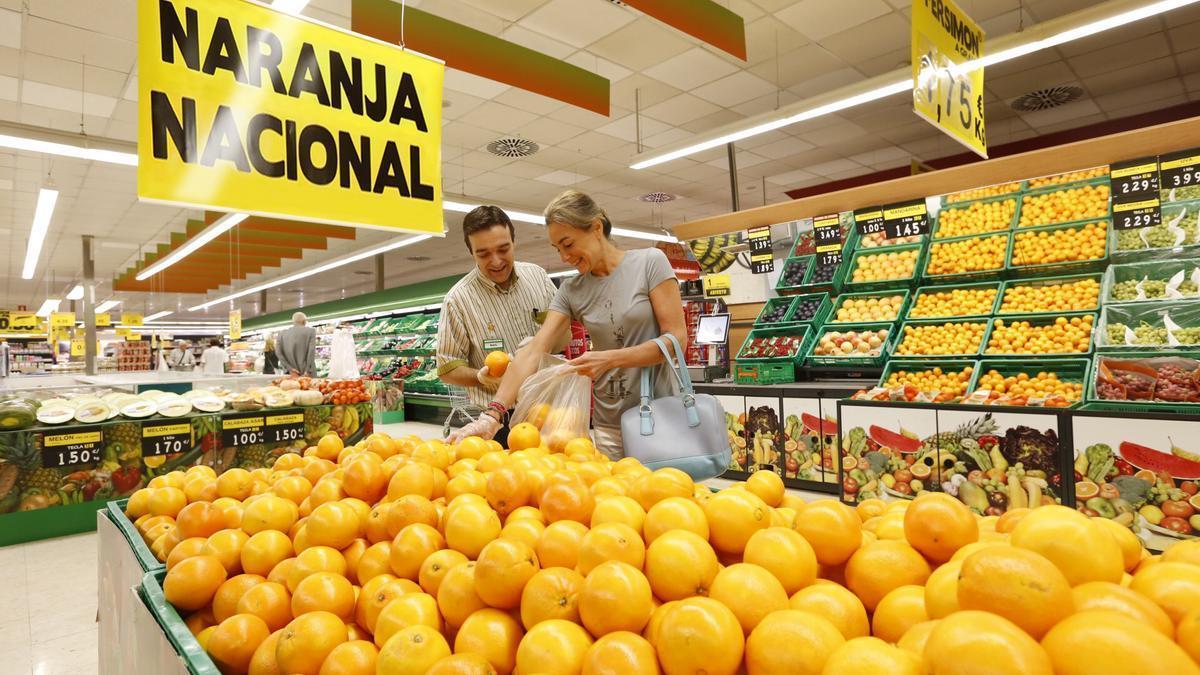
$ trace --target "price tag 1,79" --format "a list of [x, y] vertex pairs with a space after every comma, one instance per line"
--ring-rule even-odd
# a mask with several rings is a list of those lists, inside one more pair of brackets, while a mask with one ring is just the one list
[[188, 451], [193, 445], [192, 427], [190, 423], [184, 422], [147, 423], [142, 424], [141, 450], [143, 458], [175, 454]]
[[275, 414], [268, 414], [265, 418], [265, 434], [267, 443], [289, 443], [304, 439], [305, 435], [304, 416], [303, 412], [287, 412]]
[[1188, 150], [1160, 156], [1160, 182], [1162, 190], [1169, 190], [1177, 188], [1200, 185], [1200, 147]]
[[884, 230], [888, 239], [924, 235], [928, 233], [929, 228], [927, 207], [924, 198], [895, 204], [883, 207]]
[[1157, 157], [1148, 157], [1114, 163], [1110, 165], [1111, 191], [1114, 201], [1127, 200], [1131, 196], [1138, 196], [1159, 191], [1159, 162]]
[[246, 415], [227, 416], [222, 419], [222, 447], [241, 447], [265, 443], [264, 416], [260, 413], [251, 413]]
[[95, 466], [101, 461], [103, 444], [103, 433], [100, 429], [81, 427], [43, 434], [42, 443], [42, 467], [49, 468]]

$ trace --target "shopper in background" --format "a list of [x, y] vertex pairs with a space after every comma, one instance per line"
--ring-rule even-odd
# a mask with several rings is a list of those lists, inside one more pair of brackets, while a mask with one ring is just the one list
[[[464, 241], [477, 266], [455, 284], [444, 299], [439, 325], [437, 355], [439, 377], [444, 383], [466, 388], [469, 402], [480, 408], [487, 407], [501, 379], [489, 375], [483, 359], [493, 350], [514, 354], [522, 343], [536, 333], [557, 290], [544, 269], [534, 264], [515, 261], [515, 228], [506, 213], [498, 207], [488, 205], [475, 208], [463, 218]], [[508, 434], [502, 433], [497, 440], [503, 443]]]
[[306, 314], [297, 311], [293, 316], [293, 325], [280, 334], [277, 345], [277, 355], [281, 371], [294, 376], [311, 376], [315, 375], [316, 345], [316, 329], [306, 326], [307, 320]]
[[221, 374], [225, 372], [229, 359], [227, 353], [220, 345], [219, 341], [213, 340], [204, 350], [201, 355], [200, 363], [202, 367], [202, 372], [209, 374]]
[[166, 359], [168, 367], [173, 371], [190, 372], [194, 370], [195, 362], [195, 358], [188, 343], [183, 340], [179, 340], [174, 343], [174, 347], [167, 355]]
[[623, 456], [620, 427], [621, 413], [639, 404], [641, 367], [653, 367], [654, 398], [673, 394], [671, 373], [661, 365], [665, 359], [653, 339], [669, 332], [686, 348], [688, 337], [678, 282], [665, 253], [655, 248], [623, 251], [610, 240], [612, 225], [605, 212], [588, 195], [569, 189], [550, 203], [544, 212], [550, 240], [563, 261], [579, 270], [579, 276], [564, 281], [551, 304], [548, 317], [528, 347], [522, 350], [508, 369], [486, 414], [451, 437], [455, 441], [470, 434], [491, 438], [516, 402], [521, 384], [539, 368], [542, 356], [567, 336], [572, 318], [583, 322], [595, 348], [571, 362], [577, 371], [593, 380], [594, 408], [592, 417], [596, 447], [614, 460]]
[[263, 354], [264, 362], [262, 372], [265, 374], [274, 374], [278, 372], [280, 368], [280, 364], [276, 349], [275, 340], [273, 336], [266, 336]]

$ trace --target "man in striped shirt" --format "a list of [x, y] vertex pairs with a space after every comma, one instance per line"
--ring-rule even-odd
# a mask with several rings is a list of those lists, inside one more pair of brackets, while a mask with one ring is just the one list
[[487, 353], [499, 350], [513, 355], [525, 339], [533, 336], [542, 322], [557, 290], [544, 269], [536, 265], [514, 261], [515, 230], [507, 214], [497, 206], [480, 206], [466, 215], [463, 222], [464, 240], [477, 266], [455, 284], [444, 299], [439, 326], [437, 356], [439, 378], [446, 383], [467, 388], [469, 402], [482, 408], [487, 406], [499, 384], [499, 378], [492, 378], [483, 364]]

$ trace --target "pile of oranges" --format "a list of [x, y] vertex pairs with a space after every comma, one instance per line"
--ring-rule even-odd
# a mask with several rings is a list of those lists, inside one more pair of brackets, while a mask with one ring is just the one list
[[1188, 656], [1200, 656], [1200, 542], [1181, 543], [1162, 556], [1150, 556], [1128, 529], [1065, 507], [1041, 506], [983, 518], [949, 495], [934, 493], [890, 504], [871, 498], [852, 508], [831, 499], [807, 503], [788, 493], [775, 473], [762, 471], [714, 495], [676, 469], [649, 470], [631, 458], [609, 463], [580, 438], [562, 455], [538, 446], [507, 451], [475, 438], [456, 445], [376, 434], [349, 448], [328, 437], [302, 455], [284, 455], [271, 469], [215, 475], [201, 468], [168, 474], [130, 498], [128, 513], [167, 565], [164, 592], [222, 673], [382, 674], [635, 673], [951, 673], [1198, 672]]
[[1110, 186], [1106, 184], [1099, 184], [1024, 196], [1022, 203], [1018, 227], [1024, 228], [1105, 217], [1109, 211]]
[[1083, 225], [1050, 230], [1019, 232], [1015, 233], [1011, 258], [1011, 265], [1016, 266], [1033, 266], [1103, 259], [1107, 249], [1108, 221], [1095, 221]]
[[1078, 382], [1064, 382], [1053, 372], [1041, 371], [1032, 376], [1023, 372], [1006, 377], [995, 370], [990, 370], [980, 376], [976, 386], [976, 390], [986, 390], [990, 392], [987, 403], [1003, 399], [1005, 405], [1027, 405], [1030, 399], [1042, 399], [1047, 407], [1059, 407], [1081, 400], [1083, 385]]
[[953, 401], [964, 397], [974, 371], [973, 367], [968, 366], [957, 372], [946, 372], [940, 367], [917, 371], [898, 370], [893, 372], [882, 386], [888, 389], [895, 389], [910, 386], [915, 388], [917, 392], [935, 394], [935, 402]]
[[1028, 321], [1007, 321], [995, 318], [985, 354], [1040, 354], [1090, 353], [1094, 315], [1089, 315], [1070, 317], [1057, 317], [1050, 323], [1041, 324]]
[[1073, 183], [1108, 176], [1109, 172], [1108, 167], [1104, 166], [1080, 171], [1069, 172], [1050, 176], [1032, 179], [1028, 180], [1028, 188], [1033, 189], [1044, 187]]
[[894, 353], [898, 355], [911, 356], [973, 355], [978, 354], [986, 328], [986, 322], [948, 322], [940, 324], [906, 325]]
[[1008, 247], [1009, 235], [1004, 234], [935, 243], [931, 246], [929, 259], [926, 268], [926, 276], [933, 276], [997, 270], [1004, 268]]
[[1096, 309], [1099, 304], [1100, 282], [1092, 277], [1073, 281], [1063, 281], [1051, 283], [1035, 283], [1012, 285], [1007, 287], [998, 313], [1028, 313], [1058, 311], [1080, 311]]
[[874, 254], [857, 255], [857, 263], [852, 275], [852, 282], [869, 282], [910, 279], [914, 276], [916, 266], [920, 251], [914, 248], [905, 250]]
[[1014, 193], [1020, 191], [1021, 185], [1018, 181], [968, 190], [947, 195], [944, 201], [948, 204], [952, 204], [991, 197], [995, 197]]
[[1016, 213], [1017, 202], [1015, 198], [1009, 199], [975, 202], [965, 207], [943, 209], [938, 216], [938, 223], [935, 239], [949, 238], [1009, 230]]
[[904, 295], [882, 294], [875, 296], [848, 297], [842, 301], [835, 313], [834, 322], [885, 322], [897, 319], [904, 301]]
[[987, 315], [991, 313], [998, 290], [997, 286], [985, 287], [959, 288], [947, 291], [920, 292], [908, 314], [909, 318], [937, 318], [963, 316]]

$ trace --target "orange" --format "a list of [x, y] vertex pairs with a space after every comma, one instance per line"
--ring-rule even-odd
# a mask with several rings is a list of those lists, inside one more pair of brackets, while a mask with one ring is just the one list
[[[499, 517], [491, 507], [481, 500], [482, 503], [465, 503], [452, 509], [448, 507], [446, 511], [444, 533], [447, 546], [464, 554], [470, 559], [476, 559], [487, 544], [499, 537], [502, 528]], [[455, 500], [454, 508], [466, 495]]]
[[671, 497], [690, 497], [695, 489], [694, 483], [689, 475], [678, 469], [667, 467], [640, 476], [634, 484], [631, 496], [638, 501], [642, 508], [648, 511], [658, 502]]
[[298, 506], [311, 493], [312, 485], [307, 479], [302, 476], [287, 476], [274, 483], [272, 490], [275, 494], [292, 502]]
[[470, 614], [487, 606], [475, 590], [475, 562], [471, 561], [461, 565], [456, 565], [449, 570], [439, 586], [437, 597], [438, 607], [448, 625], [452, 627], [459, 627]]
[[638, 569], [642, 568], [645, 562], [646, 548], [639, 534], [627, 525], [620, 523], [603, 523], [594, 527], [584, 536], [580, 546], [578, 564], [578, 571], [586, 577], [597, 565], [610, 560], [618, 560], [629, 564]]
[[562, 520], [572, 520], [582, 523], [590, 522], [591, 514], [595, 504], [594, 498], [588, 486], [580, 480], [554, 482], [548, 485], [542, 493], [539, 500], [539, 507], [547, 522], [552, 523]]
[[270, 572], [267, 576], [267, 581], [287, 585], [288, 577], [295, 562], [295, 558], [286, 558], [278, 563]]
[[506, 466], [498, 469], [488, 474], [485, 493], [488, 502], [492, 507], [502, 518], [517, 508], [529, 504], [531, 497], [531, 486], [528, 478], [522, 469], [512, 466]]
[[1049, 657], [1039, 644], [1024, 631], [1003, 617], [986, 612], [969, 610], [958, 612], [940, 620], [929, 635], [923, 654], [923, 669], [938, 675], [976, 675], [981, 672], [1020, 675], [1051, 675], [1052, 669]]
[[897, 647], [917, 656], [919, 658], [923, 654], [924, 648], [929, 636], [938, 624], [940, 620], [931, 620], [919, 623], [909, 628], [897, 643]]
[[744, 553], [744, 561], [764, 568], [778, 579], [789, 596], [814, 581], [817, 573], [817, 561], [811, 545], [797, 532], [786, 527], [771, 527], [755, 533], [747, 542]]
[[[1183, 648], [1194, 661], [1200, 664], [1200, 607], [1190, 611], [1181, 619], [1174, 637], [1179, 646]], [[1167, 637], [1172, 637], [1171, 633], [1167, 633]]]
[[326, 658], [322, 665], [319, 675], [373, 675], [376, 671], [379, 652], [375, 645], [364, 639], [352, 639], [335, 647]]
[[582, 672], [584, 659], [593, 643], [592, 637], [576, 623], [559, 620], [550, 620], [534, 626], [521, 640], [516, 653], [516, 673], [543, 673], [547, 675], [574, 675]]
[[[501, 530], [500, 538], [512, 539], [524, 543], [532, 548], [536, 547], [546, 527], [541, 521], [530, 518], [520, 518], [514, 521], [510, 517]], [[565, 523], [574, 521], [561, 521]]]
[[522, 592], [525, 586], [539, 569], [539, 563], [533, 549], [524, 543], [509, 539], [498, 539], [487, 544], [478, 556], [475, 572], [476, 592], [482, 600], [491, 606], [503, 609], [512, 609], [519, 606]]
[[670, 611], [680, 603], [680, 601], [668, 601], [656, 607], [651, 615], [651, 617], [641, 635], [653, 646], [657, 646], [657, 639], [662, 620], [666, 615]]
[[358, 512], [353, 506], [339, 501], [331, 501], [316, 507], [305, 522], [309, 546], [327, 546], [340, 550], [350, 545], [361, 533], [361, 523]]
[[574, 570], [558, 567], [553, 567], [540, 570], [530, 578], [522, 591], [519, 608], [522, 623], [527, 630], [543, 621], [555, 619], [580, 622], [578, 603], [578, 597], [584, 583], [584, 577]]
[[316, 456], [328, 460], [335, 460], [344, 448], [343, 440], [335, 433], [326, 433], [318, 442], [316, 446]]
[[774, 507], [780, 506], [785, 492], [785, 487], [780, 476], [773, 471], [755, 471], [746, 481], [745, 485], [746, 489], [760, 498], [769, 506]]
[[653, 610], [653, 598], [650, 585], [640, 570], [620, 561], [609, 561], [599, 565], [586, 577], [579, 595], [579, 611], [581, 621], [591, 634], [598, 637], [608, 633], [623, 630], [640, 633], [648, 621]]
[[485, 658], [478, 654], [467, 652], [444, 657], [437, 662], [428, 670], [426, 675], [497, 675], [497, 672]]
[[198, 634], [201, 630], [216, 624], [215, 619], [212, 614], [211, 609], [206, 609], [190, 613], [184, 621], [190, 632], [194, 635]]
[[416, 523], [407, 526], [395, 537], [390, 546], [389, 559], [392, 571], [398, 577], [417, 581], [421, 566], [427, 557], [443, 548], [446, 542], [441, 533], [433, 527], [422, 523]]
[[921, 671], [921, 661], [919, 657], [874, 637], [859, 637], [845, 642], [830, 654], [824, 665], [823, 675], [919, 675]]
[[203, 554], [216, 556], [231, 575], [241, 572], [240, 553], [249, 537], [246, 533], [239, 529], [225, 529], [211, 535], [207, 540], [202, 550]]
[[857, 550], [846, 563], [845, 572], [847, 587], [859, 597], [868, 611], [872, 611], [887, 593], [903, 585], [924, 585], [931, 572], [928, 564], [918, 552], [906, 543], [892, 540], [881, 540]]
[[866, 610], [861, 600], [847, 589], [835, 583], [819, 582], [805, 588], [793, 595], [789, 601], [789, 608], [806, 611], [825, 617], [834, 624], [846, 639], [870, 635], [870, 629]]
[[745, 651], [746, 666], [749, 673], [768, 675], [780, 674], [820, 675], [832, 653], [846, 641], [836, 627], [829, 621], [818, 615], [798, 610], [786, 609], [767, 615], [746, 640]]
[[246, 672], [256, 649], [271, 633], [266, 624], [261, 618], [250, 614], [236, 614], [220, 622], [208, 637], [205, 648], [215, 665], [224, 673], [242, 673]]
[[[169, 570], [181, 561], [190, 557], [201, 554], [206, 540], [205, 538], [197, 537], [181, 540], [171, 551], [166, 560], [166, 569]], [[291, 543], [289, 539], [287, 542], [287, 548], [289, 555], [291, 551]]]
[[392, 599], [379, 614], [376, 620], [374, 634], [374, 641], [377, 646], [384, 647], [392, 636], [413, 625], [424, 625], [440, 632], [442, 628], [442, 619], [435, 599], [427, 594], [419, 592], [407, 592]]
[[460, 459], [473, 459], [477, 460], [483, 456], [488, 450], [488, 443], [479, 437], [471, 436], [460, 441], [456, 450], [456, 456]]
[[292, 542], [285, 533], [272, 529], [259, 532], [248, 538], [241, 548], [239, 558], [242, 570], [247, 573], [265, 576], [281, 561], [292, 556]]
[[505, 373], [508, 367], [510, 360], [507, 354], [502, 351], [491, 351], [486, 356], [483, 363], [492, 377], [502, 377]]
[[265, 578], [258, 575], [248, 574], [241, 574], [229, 578], [219, 586], [212, 599], [212, 611], [215, 621], [219, 623], [238, 613], [237, 606], [240, 599], [245, 593], [258, 584], [265, 582]]
[[944, 563], [960, 548], [979, 539], [979, 531], [975, 516], [964, 503], [946, 493], [930, 492], [917, 497], [904, 512], [903, 520], [905, 537], [910, 545], [925, 556], [931, 563]]
[[733, 612], [747, 636], [769, 613], [788, 608], [788, 597], [782, 585], [768, 570], [753, 564], [739, 563], [722, 569], [716, 576], [709, 590], [709, 596], [730, 608]]
[[305, 675], [318, 675], [321, 665], [334, 648], [348, 640], [346, 624], [337, 616], [329, 612], [315, 611], [296, 617], [281, 631], [276, 648], [276, 660], [281, 673]]
[[1175, 562], [1188, 563], [1196, 565], [1200, 565], [1200, 541], [1194, 540], [1189, 541], [1180, 541], [1173, 544], [1162, 553], [1161, 559], [1165, 562]]
[[299, 516], [297, 506], [288, 500], [274, 495], [266, 494], [258, 498], [252, 503], [245, 506], [241, 523], [241, 528], [250, 535], [269, 530], [288, 532]]
[[393, 639], [388, 640], [379, 653], [375, 672], [381, 675], [423, 675], [439, 660], [452, 654], [446, 639], [436, 629], [423, 625], [414, 625], [397, 632]]
[[361, 455], [365, 458], [352, 462], [345, 470], [343, 477], [343, 488], [348, 496], [360, 499], [368, 503], [374, 503], [385, 494], [390, 478], [385, 474], [380, 461], [376, 460], [364, 459], [377, 456], [371, 453]]
[[421, 565], [418, 575], [419, 584], [424, 591], [436, 597], [440, 584], [446, 575], [453, 566], [468, 562], [466, 556], [459, 552], [451, 549], [443, 549], [434, 552], [427, 556]]
[[1049, 658], [1057, 675], [1074, 675], [1100, 673], [1115, 675], [1139, 675], [1145, 673], [1187, 673], [1193, 675], [1200, 673], [1200, 669], [1181, 646], [1152, 628], [1124, 614], [1108, 611], [1092, 611], [1077, 613], [1065, 619], [1051, 630], [1042, 641], [1042, 646]]
[[439, 440], [430, 440], [420, 443], [415, 447], [411, 456], [412, 461], [431, 466], [434, 470], [435, 480], [438, 474], [442, 475], [444, 487], [445, 470], [450, 465], [449, 447]]
[[325, 503], [341, 500], [346, 497], [342, 483], [336, 471], [314, 483], [314, 487], [309, 496], [300, 506], [300, 515], [305, 516], [310, 514], [305, 511], [305, 502], [307, 502], [310, 509]]
[[803, 536], [812, 547], [819, 563], [823, 565], [834, 566], [843, 564], [857, 551], [862, 541], [862, 524], [856, 512], [849, 507], [831, 499], [810, 502], [797, 514], [793, 528]]
[[697, 595], [707, 595], [720, 566], [715, 552], [706, 540], [687, 530], [672, 530], [657, 538], [646, 551], [645, 573], [655, 596], [664, 600], [678, 600]]
[[890, 643], [896, 643], [912, 626], [929, 620], [925, 605], [925, 592], [922, 587], [914, 585], [898, 587], [886, 595], [879, 603], [872, 617], [872, 635]]
[[690, 530], [705, 540], [709, 540], [709, 526], [703, 507], [688, 497], [669, 497], [653, 505], [646, 513], [643, 529], [645, 540], [648, 545], [665, 532], [678, 529]]
[[988, 611], [1008, 619], [1038, 639], [1072, 611], [1071, 590], [1066, 578], [1048, 559], [1021, 548], [1000, 546], [986, 548], [966, 557], [959, 575], [957, 597], [961, 608]]
[[387, 530], [390, 536], [394, 537], [407, 526], [416, 523], [421, 523], [436, 527], [438, 523], [437, 511], [433, 504], [428, 498], [417, 495], [404, 495], [392, 503], [392, 505], [387, 514]]
[[252, 614], [261, 618], [272, 632], [276, 631], [284, 627], [293, 617], [291, 610], [291, 599], [286, 587], [278, 583], [265, 581], [250, 588], [238, 599], [235, 610], [239, 614]]
[[631, 528], [641, 536], [643, 531], [646, 512], [635, 500], [626, 496], [611, 496], [598, 500], [590, 518], [590, 526], [594, 528], [599, 525], [612, 522], [623, 524]]
[[520, 520], [535, 520], [540, 523], [545, 524], [545, 520], [540, 510], [534, 506], [522, 506], [511, 512], [505, 520], [505, 525]]
[[591, 645], [584, 657], [582, 668], [582, 675], [656, 675], [660, 672], [655, 649], [642, 635], [621, 631], [605, 635]]
[[370, 545], [358, 559], [354, 576], [358, 584], [363, 585], [371, 579], [382, 574], [391, 575], [392, 570], [390, 562], [391, 544], [388, 540]]
[[943, 618], [960, 609], [958, 598], [958, 585], [959, 577], [963, 564], [963, 560], [952, 560], [937, 567], [931, 574], [926, 582], [924, 590], [924, 599], [926, 610], [930, 618], [935, 619]]
[[434, 498], [435, 486], [434, 469], [426, 464], [413, 462], [404, 465], [399, 468], [389, 481], [387, 489], [387, 497], [394, 501], [406, 495], [417, 495], [429, 500]]
[[1175, 624], [1179, 624], [1182, 619], [1191, 609], [1200, 605], [1200, 566], [1178, 562], [1161, 562], [1135, 572], [1129, 589], [1145, 596], [1164, 610]]
[[347, 569], [347, 565], [344, 557], [340, 551], [324, 546], [318, 546], [306, 549], [297, 555], [287, 574], [287, 585], [290, 591], [294, 593], [297, 586], [306, 576], [320, 572], [329, 572], [345, 576]]
[[1102, 526], [1077, 511], [1066, 507], [1054, 505], [1035, 508], [1017, 524], [1010, 536], [1012, 546], [1028, 549], [1046, 557], [1062, 571], [1072, 586], [1091, 581], [1106, 581], [1118, 583], [1124, 571], [1124, 562], [1121, 548]]
[[224, 471], [217, 478], [217, 493], [219, 497], [228, 497], [242, 502], [251, 495], [253, 490], [253, 478], [249, 472], [240, 468], [235, 468]]
[[719, 602], [710, 598], [698, 597], [680, 601], [664, 614], [653, 642], [663, 671], [669, 675], [680, 673], [705, 673], [709, 675], [732, 675], [738, 671], [743, 659], [745, 640], [741, 627], [732, 611]]
[[199, 555], [184, 559], [167, 572], [163, 582], [163, 590], [166, 599], [177, 608], [185, 610], [198, 610], [209, 604], [219, 587], [226, 581], [227, 573], [225, 568], [217, 557], [212, 555]]
[[[1089, 582], [1075, 587], [1071, 590], [1075, 613], [1096, 610], [1114, 611], [1128, 616], [1148, 626], [1170, 638], [1175, 638], [1175, 626], [1166, 612], [1147, 597], [1122, 586], [1106, 582]], [[1179, 631], [1183, 634], [1182, 622]]]
[[462, 624], [455, 637], [454, 648], [455, 653], [471, 653], [481, 655], [499, 673], [511, 673], [516, 663], [518, 647], [525, 633], [519, 624], [510, 613], [493, 608], [484, 608], [471, 613]]
[[259, 645], [255, 650], [248, 665], [248, 675], [279, 675], [278, 665], [276, 661], [276, 650], [279, 639], [283, 632], [282, 629], [273, 632], [265, 639]]
[[1131, 573], [1137, 566], [1141, 559], [1144, 548], [1139, 538], [1129, 528], [1109, 519], [1097, 516], [1092, 518], [1093, 523], [1109, 533], [1117, 543], [1122, 553], [1124, 571]]
[[770, 508], [759, 498], [746, 490], [726, 489], [716, 495], [703, 506], [710, 529], [710, 541], [716, 550], [724, 553], [739, 554], [743, 552], [747, 542], [754, 533], [770, 526]]
[[538, 446], [542, 443], [540, 433], [537, 427], [527, 422], [523, 422], [511, 427], [508, 439], [509, 450], [514, 452]]
[[445, 497], [449, 501], [462, 494], [475, 494], [481, 496], [486, 496], [487, 475], [475, 470], [466, 470], [449, 478], [445, 490]]
[[410, 592], [419, 592], [419, 588], [409, 580], [399, 579], [387, 575], [364, 585], [360, 591], [355, 608], [355, 622], [360, 626], [373, 633], [380, 613], [395, 598]]
[[355, 598], [354, 588], [344, 576], [326, 572], [318, 572], [305, 577], [297, 586], [291, 597], [291, 607], [293, 616], [299, 616], [305, 613], [315, 611], [328, 611], [347, 621], [351, 620], [354, 612]]
[[535, 549], [537, 556], [542, 567], [565, 567], [573, 569], [577, 566], [579, 554], [583, 539], [588, 531], [587, 527], [577, 521], [558, 521], [548, 525], [544, 531]]
[[186, 505], [179, 511], [176, 517], [176, 523], [180, 539], [186, 539], [198, 537], [206, 538], [219, 531], [226, 528], [224, 511], [207, 502], [195, 502]]
[[399, 452], [399, 445], [396, 441], [386, 434], [378, 431], [367, 438], [367, 449], [384, 459], [394, 456]]

